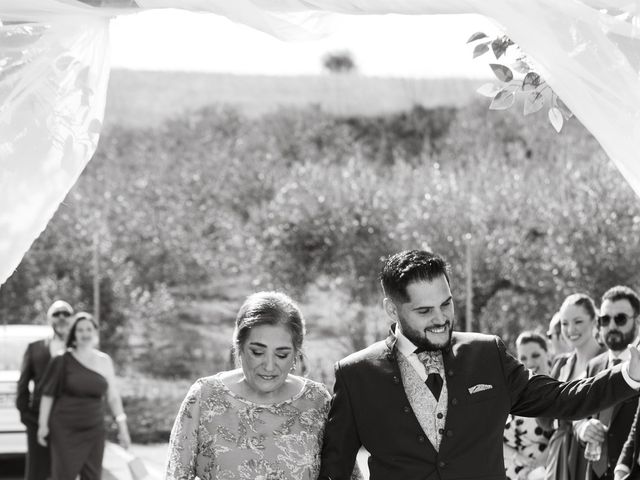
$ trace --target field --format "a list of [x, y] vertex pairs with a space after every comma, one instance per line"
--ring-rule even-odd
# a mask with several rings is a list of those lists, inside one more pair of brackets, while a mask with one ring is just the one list
[[474, 90], [486, 81], [474, 79], [430, 79], [374, 78], [351, 75], [304, 76], [296, 77], [242, 76], [227, 74], [217, 74], [174, 72], [146, 72], [123, 70], [114, 70], [111, 75], [105, 119], [105, 126], [118, 125], [136, 127], [155, 126], [165, 119], [177, 116], [184, 112], [215, 104], [229, 105], [250, 116], [257, 116], [281, 107], [303, 107], [316, 104], [326, 111], [341, 115], [378, 115], [403, 111], [418, 105], [428, 108], [439, 106], [462, 106], [478, 96]]

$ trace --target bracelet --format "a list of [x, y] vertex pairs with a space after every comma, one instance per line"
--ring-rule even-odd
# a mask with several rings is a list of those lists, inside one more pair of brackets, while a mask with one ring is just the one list
[[118, 422], [122, 422], [126, 420], [127, 418], [126, 414], [124, 413], [122, 413], [115, 416], [115, 421]]

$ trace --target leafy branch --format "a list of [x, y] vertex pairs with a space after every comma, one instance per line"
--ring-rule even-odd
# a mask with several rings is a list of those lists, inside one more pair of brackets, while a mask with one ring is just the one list
[[[556, 131], [560, 132], [566, 120], [570, 119], [573, 114], [535, 69], [531, 62], [511, 39], [505, 35], [499, 36], [492, 39], [482, 32], [476, 32], [467, 40], [467, 44], [474, 44], [473, 59], [492, 51], [497, 61], [503, 58], [502, 63], [490, 63], [489, 66], [499, 83], [488, 83], [481, 86], [477, 92], [484, 96], [492, 99], [489, 109], [494, 110], [504, 110], [509, 108], [514, 104], [517, 95], [524, 96], [523, 111], [525, 116], [538, 112], [548, 104], [548, 119]], [[516, 57], [510, 60], [509, 56]]]

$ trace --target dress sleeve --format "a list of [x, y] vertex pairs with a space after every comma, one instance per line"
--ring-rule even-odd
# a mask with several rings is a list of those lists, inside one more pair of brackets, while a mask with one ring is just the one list
[[46, 369], [39, 386], [42, 396], [58, 397], [62, 389], [64, 378], [64, 359], [67, 353], [54, 357], [49, 363]]
[[199, 448], [199, 437], [198, 432], [200, 421], [201, 400], [203, 383], [199, 379], [190, 389], [182, 403], [172, 429], [169, 445], [167, 465], [165, 475], [165, 480], [193, 480], [196, 476], [197, 457]]

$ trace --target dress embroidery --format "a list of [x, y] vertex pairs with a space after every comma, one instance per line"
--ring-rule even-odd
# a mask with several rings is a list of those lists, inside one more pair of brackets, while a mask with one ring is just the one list
[[271, 405], [262, 405], [247, 401], [230, 391], [220, 379], [218, 375], [198, 380], [190, 389], [180, 409], [172, 431], [165, 480], [186, 480], [198, 477], [202, 480], [285, 480], [316, 479], [319, 473], [323, 430], [329, 408], [330, 394], [323, 385], [306, 379], [304, 387], [299, 394], [287, 401]]

